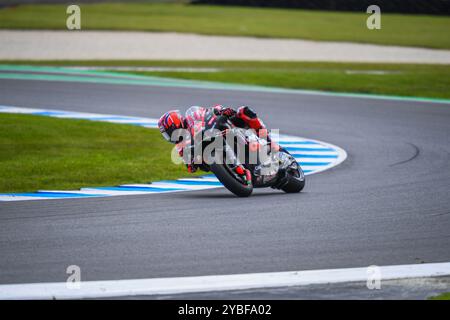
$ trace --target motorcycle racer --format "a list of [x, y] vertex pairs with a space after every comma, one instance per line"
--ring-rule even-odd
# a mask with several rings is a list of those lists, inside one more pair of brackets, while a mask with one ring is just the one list
[[[236, 110], [230, 107], [225, 107], [221, 105], [216, 105], [211, 108], [197, 107], [193, 107], [189, 108], [184, 117], [179, 110], [171, 110], [162, 115], [158, 122], [158, 126], [163, 137], [170, 142], [176, 144], [176, 148], [180, 156], [183, 157], [183, 150], [185, 146], [185, 142], [178, 136], [174, 139], [173, 133], [178, 129], [185, 129], [193, 133], [195, 120], [202, 119], [202, 118], [206, 112], [211, 111], [218, 115], [225, 116], [237, 127], [255, 130], [258, 136], [265, 139], [270, 143], [271, 143], [272, 149], [278, 150], [279, 146], [273, 142], [271, 140], [266, 127], [263, 122], [251, 108], [247, 106], [241, 106]], [[188, 171], [191, 173], [195, 172], [202, 165], [197, 165], [192, 162], [186, 164]], [[236, 171], [240, 174], [245, 174], [245, 169], [241, 166], [237, 166]]]

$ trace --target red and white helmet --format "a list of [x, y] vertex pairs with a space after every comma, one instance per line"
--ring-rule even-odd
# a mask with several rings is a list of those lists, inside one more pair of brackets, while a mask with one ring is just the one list
[[158, 124], [161, 133], [166, 140], [172, 143], [178, 143], [180, 139], [177, 141], [172, 140], [172, 135], [175, 130], [185, 128], [184, 119], [179, 110], [172, 110], [167, 112], [159, 119]]

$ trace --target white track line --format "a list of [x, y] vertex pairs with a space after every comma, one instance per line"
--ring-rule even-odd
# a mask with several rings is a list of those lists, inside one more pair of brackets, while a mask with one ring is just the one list
[[[119, 297], [141, 295], [156, 295], [235, 290], [297, 286], [353, 282], [366, 282], [369, 276], [367, 268], [355, 268], [282, 272], [223, 275], [188, 277], [160, 278], [102, 281], [89, 281], [80, 283], [80, 289], [68, 288], [66, 283], [41, 283], [0, 285], [0, 299], [70, 299]], [[406, 265], [388, 266], [380, 267], [381, 280], [446, 276], [450, 275], [450, 262], [437, 263]]]
[[[203, 176], [200, 180], [201, 181], [218, 182], [220, 181], [215, 177], [208, 177]], [[177, 180], [180, 181], [199, 181], [199, 179], [197, 178], [181, 178]]]
[[24, 201], [43, 200], [47, 200], [51, 198], [45, 197], [30, 196], [16, 195], [0, 195], [0, 201]]
[[80, 191], [82, 190], [68, 190], [70, 191], [64, 190], [39, 190], [36, 192], [41, 193], [53, 193], [57, 194], [61, 193], [65, 193], [79, 195], [77, 194], [84, 195], [82, 194], [92, 195], [96, 195], [107, 196], [107, 194], [103, 193], [99, 190], [92, 191], [88, 190]]
[[223, 187], [220, 185], [221, 186], [190, 185], [184, 185], [173, 183], [155, 182], [151, 184], [131, 184], [123, 185], [121, 186], [128, 187], [144, 187], [159, 188], [164, 189], [168, 188], [181, 189], [180, 191], [201, 190], [203, 190]]
[[[339, 159], [339, 154], [335, 151], [320, 152], [320, 154], [314, 151], [289, 151], [292, 156], [301, 158], [301, 155], [318, 155], [322, 156], [337, 155]], [[331, 158], [331, 160], [336, 160], [336, 158]]]

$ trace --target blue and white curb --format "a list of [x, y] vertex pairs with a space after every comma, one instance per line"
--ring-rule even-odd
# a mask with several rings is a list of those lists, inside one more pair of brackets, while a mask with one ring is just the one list
[[[78, 190], [40, 190], [30, 193], [10, 193], [0, 194], [0, 201], [42, 200], [55, 199], [102, 197], [125, 195], [135, 195], [200, 190], [224, 187], [213, 174], [199, 177], [154, 182], [146, 184], [130, 184], [108, 187], [100, 187], [82, 188]], [[347, 156], [345, 150], [332, 144], [316, 140], [293, 136], [279, 134], [279, 144], [289, 151], [301, 165], [306, 176], [324, 171], [336, 166], [343, 162]], [[0, 113], [29, 114], [59, 118], [88, 120], [132, 125], [150, 128], [157, 128], [157, 119], [149, 118], [112, 115], [45, 109], [37, 109], [8, 106], [0, 106]]]

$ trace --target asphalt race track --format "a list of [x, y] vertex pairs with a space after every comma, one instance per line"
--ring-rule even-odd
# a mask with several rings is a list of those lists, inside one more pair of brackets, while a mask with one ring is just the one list
[[168, 108], [221, 103], [233, 105], [248, 104], [258, 112], [270, 128], [281, 128], [282, 133], [317, 139], [338, 145], [348, 152], [348, 160], [331, 170], [308, 177], [306, 189], [301, 194], [291, 195], [271, 190], [258, 190], [248, 199], [237, 198], [224, 189], [154, 195], [145, 195], [90, 199], [49, 200], [0, 203], [0, 283], [63, 282], [67, 279], [66, 268], [70, 265], [80, 265], [82, 280], [103, 280], [208, 275], [354, 267], [450, 261], [450, 104], [309, 95], [184, 88], [1, 79], [0, 84], [0, 104], [5, 105], [151, 117], [157, 117]]

